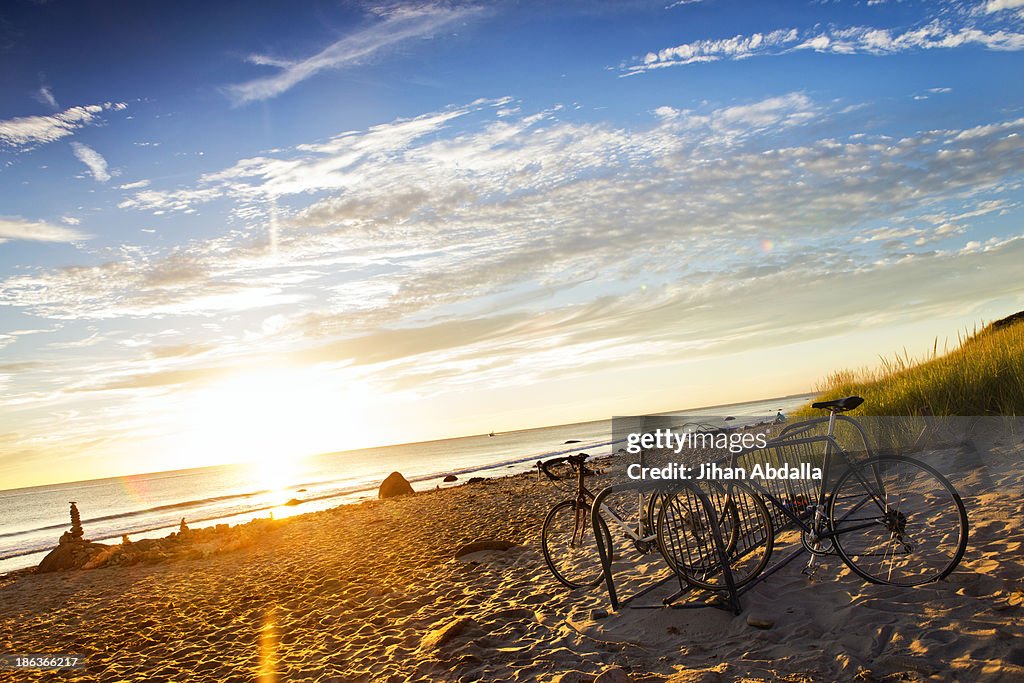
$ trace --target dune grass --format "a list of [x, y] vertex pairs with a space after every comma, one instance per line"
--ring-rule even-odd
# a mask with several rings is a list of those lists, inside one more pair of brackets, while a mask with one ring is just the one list
[[[938, 415], [945, 416], [1024, 415], [1024, 312], [991, 324], [966, 336], [959, 336], [956, 349], [940, 355], [937, 338], [930, 355], [915, 360], [905, 353], [891, 360], [883, 359], [881, 368], [840, 371], [825, 379], [818, 388], [819, 396], [814, 400], [828, 400], [856, 394], [865, 398], [865, 404], [855, 411], [855, 415], [898, 416]], [[821, 413], [806, 407], [796, 413], [800, 418]]]

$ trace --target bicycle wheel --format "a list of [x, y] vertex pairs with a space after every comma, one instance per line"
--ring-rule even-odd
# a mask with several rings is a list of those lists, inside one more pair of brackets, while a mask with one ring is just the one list
[[[585, 588], [595, 586], [603, 579], [603, 571], [591, 520], [591, 509], [589, 505], [581, 505], [571, 499], [557, 504], [549, 511], [542, 529], [542, 550], [547, 565], [557, 580], [570, 588]], [[612, 553], [612, 539], [606, 523], [599, 518], [599, 527], [607, 549]]]
[[968, 519], [963, 503], [953, 486], [937, 471], [925, 463], [903, 456], [878, 456], [855, 466], [840, 476], [833, 491], [828, 513], [836, 550], [851, 570], [869, 582], [905, 586], [913, 586], [938, 580], [948, 575], [959, 563], [965, 551], [968, 538]]
[[[773, 548], [774, 532], [767, 508], [759, 496], [744, 484], [736, 482], [723, 486], [715, 482], [702, 482], [702, 488], [718, 521], [718, 529], [728, 560], [735, 587], [742, 586], [758, 575], [768, 563]], [[710, 590], [721, 590], [726, 586], [710, 520], [704, 507], [693, 489], [685, 486], [667, 497], [659, 513], [657, 535], [661, 550], [669, 565], [691, 585]]]

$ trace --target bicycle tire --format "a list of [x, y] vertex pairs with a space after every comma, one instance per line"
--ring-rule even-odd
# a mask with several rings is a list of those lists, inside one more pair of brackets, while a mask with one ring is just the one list
[[[565, 500], [553, 506], [546, 517], [542, 528], [541, 545], [546, 564], [556, 579], [565, 586], [575, 589], [594, 587], [603, 580], [603, 570], [592, 526], [590, 505], [580, 505], [576, 500]], [[603, 519], [598, 518], [601, 535], [610, 554], [613, 548], [610, 531]], [[582, 523], [582, 533], [577, 525]]]
[[[763, 500], [748, 486], [739, 482], [731, 482], [727, 488], [716, 482], [705, 482], [705, 486], [712, 489], [705, 492], [719, 521], [720, 532], [726, 530], [722, 540], [730, 565], [734, 587], [744, 586], [762, 572], [770, 559], [774, 544], [774, 530], [769, 512]], [[710, 526], [702, 505], [692, 489], [683, 487], [669, 497], [659, 512], [657, 532], [659, 546], [670, 567], [692, 586], [709, 590], [721, 590], [726, 588], [719, 557], [712, 536], [706, 532]]]
[[[939, 580], [949, 575], [959, 564], [965, 552], [969, 534], [967, 513], [959, 494], [944, 476], [928, 464], [907, 456], [883, 455], [859, 463], [841, 475], [833, 489], [828, 510], [828, 517], [835, 548], [843, 561], [853, 572], [868, 582], [909, 587]], [[953, 533], [957, 538], [948, 548], [928, 555], [929, 549], [935, 548]], [[916, 481], [901, 484], [898, 479], [901, 469], [909, 474], [915, 472]], [[943, 508], [937, 505], [944, 500], [949, 500]], [[865, 483], [876, 488], [869, 492]], [[881, 562], [868, 559], [882, 557]], [[920, 560], [915, 568], [915, 557]]]

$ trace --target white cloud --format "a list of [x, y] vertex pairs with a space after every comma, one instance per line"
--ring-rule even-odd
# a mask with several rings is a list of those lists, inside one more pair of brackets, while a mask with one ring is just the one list
[[123, 190], [140, 189], [148, 187], [151, 183], [151, 181], [147, 179], [137, 181], [128, 183], [120, 185], [119, 188]]
[[452, 8], [426, 5], [421, 7], [403, 8], [392, 11], [382, 20], [358, 32], [346, 36], [314, 55], [299, 61], [282, 60], [262, 55], [250, 55], [247, 61], [254, 64], [279, 68], [278, 74], [227, 87], [227, 91], [236, 103], [240, 104], [272, 98], [324, 70], [342, 68], [359, 64], [402, 42], [430, 37], [453, 24], [466, 18], [476, 10], [469, 8]]
[[952, 28], [935, 21], [925, 26], [901, 32], [867, 27], [855, 27], [837, 30], [811, 38], [803, 42], [797, 49], [812, 49], [819, 52], [831, 52], [841, 54], [865, 54], [884, 55], [916, 50], [956, 48], [974, 44], [996, 51], [1016, 51], [1024, 49], [1024, 34], [1012, 31], [1000, 30], [987, 31], [975, 28]]
[[78, 106], [50, 116], [30, 116], [4, 120], [0, 120], [0, 142], [12, 147], [22, 147], [51, 142], [73, 134], [76, 129], [96, 122], [99, 114], [105, 110], [119, 111], [127, 107], [122, 103], [107, 103], [103, 104]]
[[89, 170], [94, 179], [99, 182], [107, 182], [111, 177], [109, 172], [107, 163], [103, 156], [91, 148], [81, 143], [76, 142], [72, 142], [71, 145], [75, 155]]
[[799, 32], [795, 29], [780, 29], [766, 34], [756, 33], [749, 36], [738, 35], [728, 39], [710, 40], [700, 40], [649, 53], [643, 58], [642, 63], [626, 68], [628, 74], [637, 73], [657, 68], [703, 62], [716, 61], [722, 59], [742, 59], [767, 50], [794, 43], [799, 39]]
[[1024, 0], [988, 0], [986, 7], [986, 11], [989, 13], [997, 12], [1002, 10], [1020, 7], [1024, 7]]
[[950, 49], [973, 45], [996, 51], [1024, 51], [1024, 34], [1010, 28], [994, 25], [981, 28], [970, 24], [967, 15], [956, 15], [953, 21], [935, 21], [907, 30], [884, 29], [860, 26], [830, 29], [823, 31], [799, 31], [795, 29], [781, 29], [770, 32], [735, 36], [728, 39], [699, 40], [649, 53], [640, 61], [623, 65], [623, 75], [632, 75], [660, 68], [721, 60], [737, 60], [762, 55], [778, 55], [800, 50], [809, 50], [823, 53], [888, 55], [917, 50]]
[[41, 221], [34, 221], [18, 217], [0, 217], [0, 242], [13, 240], [49, 242], [73, 242], [88, 239], [88, 236], [73, 229], [54, 225]]
[[42, 85], [36, 94], [38, 100], [43, 103], [48, 105], [54, 109], [60, 108], [50, 87], [46, 85]]
[[68, 225], [76, 225], [80, 224], [80, 219], [70, 216], [63, 216], [61, 219], [62, 222]]

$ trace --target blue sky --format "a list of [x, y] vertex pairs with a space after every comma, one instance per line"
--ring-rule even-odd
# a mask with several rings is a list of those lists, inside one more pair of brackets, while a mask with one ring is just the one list
[[0, 15], [0, 446], [0, 478], [13, 485], [251, 459], [289, 458], [312, 452], [696, 406], [804, 391], [833, 369], [870, 365], [898, 350], [922, 351], [967, 327], [1024, 308], [1021, 183], [1024, 178], [1024, 0], [964, 2], [663, 2], [6, 3]]

